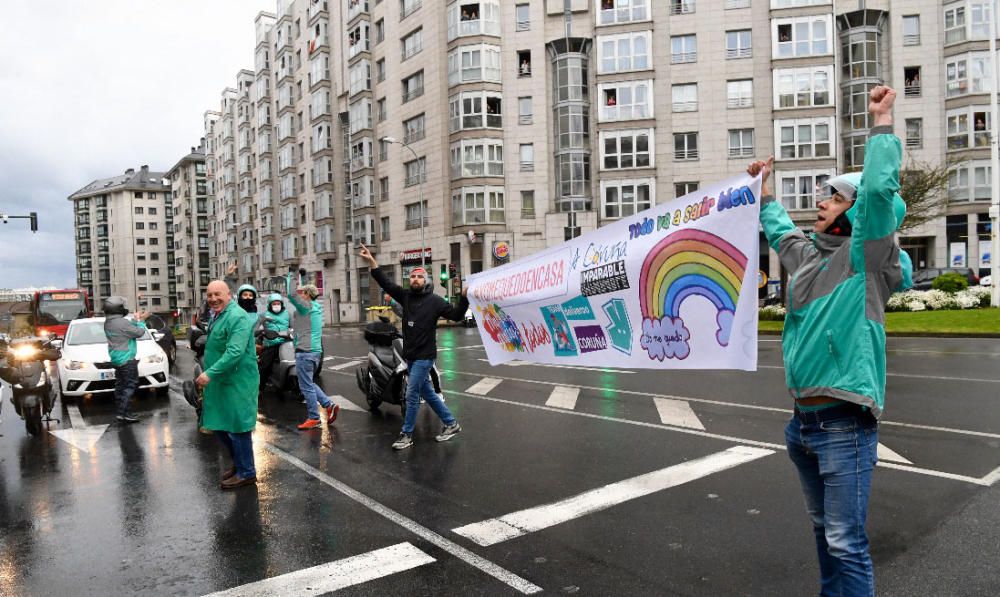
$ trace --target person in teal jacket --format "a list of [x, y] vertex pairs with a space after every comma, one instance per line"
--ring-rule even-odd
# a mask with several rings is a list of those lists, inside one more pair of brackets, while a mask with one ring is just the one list
[[869, 110], [876, 121], [865, 147], [863, 173], [838, 176], [828, 182], [829, 194], [818, 202], [818, 216], [810, 238], [800, 231], [766, 188], [773, 161], [751, 163], [747, 173], [762, 176], [760, 220], [770, 246], [778, 253], [783, 268], [789, 272], [786, 315], [782, 343], [787, 388], [795, 402], [794, 413], [785, 430], [787, 451], [798, 471], [808, 513], [812, 519], [821, 573], [821, 595], [874, 596], [874, 574], [865, 527], [872, 472], [877, 461], [878, 421], [885, 408], [886, 348], [884, 322], [885, 306], [892, 291], [905, 287], [909, 278], [910, 261], [900, 249], [894, 235], [905, 214], [905, 204], [898, 193], [901, 143], [892, 132], [891, 110], [897, 92], [882, 85], [871, 90]]
[[209, 307], [212, 311], [204, 357], [205, 370], [194, 382], [203, 389], [202, 426], [214, 432], [230, 453], [234, 466], [223, 475], [221, 489], [232, 489], [256, 483], [252, 438], [257, 418], [258, 377], [255, 344], [252, 332], [257, 320], [238, 305], [224, 281], [216, 280], [208, 285], [206, 293]]
[[[268, 298], [267, 310], [259, 317], [258, 327], [266, 331], [282, 332], [288, 330], [290, 326], [290, 315], [285, 306], [282, 295], [278, 293], [271, 293]], [[275, 362], [278, 358], [279, 346], [288, 340], [281, 338], [268, 339], [264, 338], [262, 342], [262, 349], [259, 355], [258, 366], [261, 388], [265, 385]]]
[[[319, 290], [314, 284], [300, 284], [294, 293], [292, 289], [292, 272], [286, 279], [286, 288], [289, 299], [295, 310], [292, 325], [295, 336], [295, 348], [296, 370], [299, 387], [307, 406], [307, 419], [297, 427], [301, 430], [308, 430], [320, 426], [319, 404], [326, 410], [328, 425], [333, 425], [338, 415], [340, 406], [333, 403], [322, 388], [314, 381], [315, 374], [322, 366], [322, 341], [323, 307], [319, 299]], [[299, 269], [299, 277], [301, 281], [306, 272]]]
[[104, 330], [108, 343], [109, 359], [115, 370], [116, 424], [131, 424], [140, 421], [130, 413], [130, 402], [140, 383], [138, 369], [137, 352], [137, 339], [141, 338], [148, 332], [144, 322], [150, 313], [143, 311], [137, 312], [133, 319], [125, 319], [128, 311], [124, 297], [118, 296], [111, 296], [104, 301], [102, 307], [105, 315]]

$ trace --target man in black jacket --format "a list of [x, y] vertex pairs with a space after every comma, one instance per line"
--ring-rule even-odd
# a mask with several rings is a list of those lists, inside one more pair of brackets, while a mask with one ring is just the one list
[[421, 267], [413, 269], [409, 275], [410, 287], [408, 291], [393, 282], [380, 270], [377, 262], [368, 249], [362, 243], [359, 255], [369, 263], [371, 276], [383, 290], [402, 306], [403, 356], [408, 365], [408, 381], [406, 391], [407, 410], [402, 431], [398, 439], [392, 445], [393, 449], [401, 450], [412, 446], [412, 436], [422, 397], [444, 423], [444, 430], [434, 438], [440, 442], [449, 440], [461, 431], [461, 427], [439, 395], [435, 393], [430, 374], [437, 353], [436, 338], [437, 320], [442, 317], [457, 322], [462, 320], [468, 307], [468, 302], [464, 290], [458, 305], [453, 307], [444, 298], [434, 294], [425, 269]]

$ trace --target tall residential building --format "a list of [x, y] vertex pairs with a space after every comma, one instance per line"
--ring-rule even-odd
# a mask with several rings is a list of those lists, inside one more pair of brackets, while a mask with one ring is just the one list
[[[919, 268], [963, 262], [979, 267], [979, 239], [988, 238], [989, 154], [992, 125], [989, 112], [988, 0], [878, 0], [833, 2], [829, 0], [450, 0], [278, 0], [275, 14], [261, 13], [256, 20], [255, 68], [237, 73], [236, 87], [224, 90], [219, 115], [206, 123], [207, 167], [215, 203], [209, 244], [214, 277], [236, 261], [243, 280], [257, 283], [301, 264], [322, 288], [333, 320], [355, 320], [380, 296], [355, 248], [364, 241], [394, 278], [405, 283], [409, 269], [426, 259], [433, 278], [451, 262], [466, 275], [518, 258], [743, 171], [751, 158], [776, 155], [775, 193], [804, 229], [816, 219], [814, 188], [835, 173], [862, 167], [868, 130], [867, 93], [882, 81], [899, 89], [895, 127], [909, 155], [932, 164], [961, 159], [953, 171], [946, 214], [900, 239]], [[781, 272], [777, 257], [762, 243], [761, 268], [776, 280]]]
[[169, 232], [173, 224], [171, 189], [164, 173], [150, 171], [144, 164], [138, 171], [130, 168], [122, 175], [94, 181], [68, 197], [74, 205], [77, 269], [77, 283], [92, 295], [96, 311], [104, 299], [114, 294], [128, 299], [130, 309], [144, 308], [169, 317], [176, 308], [173, 238]]
[[192, 147], [190, 153], [182, 158], [166, 173], [165, 178], [169, 181], [173, 207], [173, 227], [171, 231], [175, 249], [176, 295], [176, 307], [182, 321], [189, 321], [202, 302], [205, 288], [210, 280], [209, 257], [209, 219], [211, 212], [205, 157], [205, 138], [198, 147]]

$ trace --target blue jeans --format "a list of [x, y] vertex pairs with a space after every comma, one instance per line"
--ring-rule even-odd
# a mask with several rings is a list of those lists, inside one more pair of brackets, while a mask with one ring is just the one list
[[317, 420], [321, 417], [317, 406], [321, 403], [324, 408], [330, 406], [332, 403], [321, 388], [316, 384], [313, 378], [316, 371], [321, 365], [321, 354], [317, 352], [295, 352], [296, 368], [299, 388], [305, 399], [307, 406], [308, 418]]
[[235, 468], [238, 476], [243, 479], [256, 478], [252, 440], [252, 431], [240, 433], [233, 433], [222, 431], [215, 431], [216, 435], [228, 450]]
[[446, 425], [454, 424], [456, 420], [439, 395], [435, 392], [430, 376], [430, 372], [434, 364], [434, 359], [412, 360], [408, 365], [408, 379], [405, 398], [407, 407], [402, 431], [408, 435], [413, 433], [422, 397], [425, 401]]
[[868, 413], [862, 413], [824, 420], [823, 410], [805, 414], [806, 422], [793, 415], [785, 430], [786, 447], [790, 458], [797, 467], [808, 513], [813, 525], [821, 575], [820, 596], [875, 596], [875, 585], [868, 539], [865, 528], [872, 473], [877, 461], [878, 424]]
[[115, 388], [116, 416], [128, 416], [130, 412], [130, 402], [139, 384], [138, 365], [138, 361], [133, 359], [120, 366], [115, 367]]

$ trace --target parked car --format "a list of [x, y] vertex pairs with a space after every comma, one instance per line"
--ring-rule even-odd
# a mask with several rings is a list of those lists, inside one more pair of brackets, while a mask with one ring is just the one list
[[[110, 364], [103, 316], [70, 321], [62, 348], [62, 356], [57, 363], [61, 396], [66, 397], [82, 396], [86, 394], [109, 393], [114, 391], [115, 371]], [[137, 352], [140, 389], [153, 389], [165, 396], [169, 390], [169, 363], [167, 354], [153, 338], [152, 332], [148, 331], [137, 342]]]
[[992, 282], [991, 275], [987, 275], [980, 278], [980, 282], [979, 282], [981, 286], [990, 287], [992, 286]]
[[930, 268], [926, 269], [918, 270], [913, 274], [913, 290], [931, 290], [934, 279], [946, 273], [958, 273], [967, 279], [971, 287], [980, 284], [979, 276], [970, 268]]

